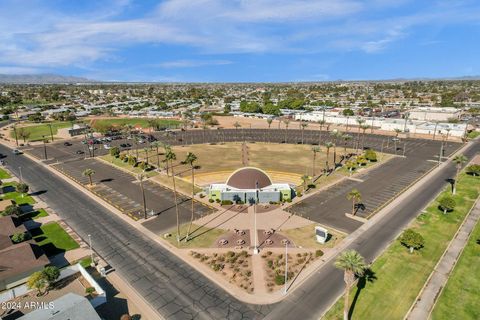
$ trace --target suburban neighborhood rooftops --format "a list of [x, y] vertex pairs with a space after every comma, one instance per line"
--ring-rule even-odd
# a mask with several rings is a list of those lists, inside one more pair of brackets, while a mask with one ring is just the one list
[[30, 270], [49, 264], [49, 260], [39, 246], [28, 242], [24, 242], [9, 247], [0, 251], [0, 281], [7, 279], [16, 274], [21, 274]]

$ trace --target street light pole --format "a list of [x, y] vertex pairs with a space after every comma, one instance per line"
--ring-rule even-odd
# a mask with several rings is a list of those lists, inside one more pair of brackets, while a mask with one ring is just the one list
[[46, 161], [47, 159], [47, 155], [46, 144], [45, 137], [44, 135], [42, 136], [43, 140], [44, 150], [44, 155]]
[[288, 294], [287, 293], [287, 289], [288, 273], [288, 241], [286, 241], [285, 244], [285, 271], [284, 288], [284, 295]]
[[52, 128], [52, 125], [50, 124], [48, 124], [50, 131], [51, 139], [53, 143], [54, 140]]
[[20, 182], [23, 183], [23, 179], [22, 168], [21, 166], [17, 167], [19, 168], [20, 178]]
[[141, 191], [142, 193], [143, 205], [144, 215], [144, 219], [147, 220], [147, 212], [146, 201], [144, 189], [143, 182], [144, 177], [143, 174], [140, 174], [138, 177], [140, 184]]
[[258, 255], [259, 251], [257, 244], [258, 241], [257, 236], [258, 238], [257, 231], [257, 224], [256, 209], [258, 198], [258, 181], [256, 181], [255, 188], [255, 192], [254, 211], [254, 248], [253, 253]]
[[92, 243], [91, 235], [89, 234], [88, 233], [89, 245], [90, 249], [90, 253], [91, 263], [93, 264], [95, 263], [94, 260], [93, 252]]
[[16, 129], [16, 125], [13, 125], [14, 134], [15, 136], [16, 145], [18, 148], [18, 138]]

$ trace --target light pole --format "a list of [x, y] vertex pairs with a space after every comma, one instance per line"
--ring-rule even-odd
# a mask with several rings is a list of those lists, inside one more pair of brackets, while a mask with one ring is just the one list
[[20, 178], [20, 182], [23, 183], [23, 179], [22, 168], [21, 166], [17, 167], [19, 168]]
[[54, 140], [52, 128], [52, 125], [50, 124], [48, 124], [48, 125], [50, 132], [52, 143]]
[[258, 237], [257, 232], [257, 224], [256, 209], [258, 197], [258, 181], [256, 181], [255, 186], [255, 190], [254, 209], [254, 248], [253, 252], [254, 254], [258, 254], [259, 253], [259, 249], [257, 245], [258, 240], [257, 237]]
[[146, 201], [144, 189], [143, 182], [144, 176], [143, 174], [139, 174], [138, 178], [140, 183], [140, 186], [142, 194], [143, 205], [144, 215], [144, 219], [147, 220], [147, 212]]
[[91, 264], [95, 264], [94, 259], [93, 253], [92, 242], [91, 236], [92, 235], [88, 234], [89, 243], [90, 251]]
[[18, 148], [18, 138], [16, 129], [16, 125], [13, 125], [13, 129], [15, 137], [16, 145]]
[[440, 151], [438, 161], [438, 166], [440, 166], [441, 161], [443, 153], [443, 140], [440, 147]]
[[287, 293], [287, 289], [288, 273], [288, 241], [286, 241], [285, 244], [285, 271], [284, 288], [284, 295], [288, 294]]
[[44, 152], [44, 156], [45, 160], [47, 160], [47, 156], [46, 143], [45, 137], [43, 134], [42, 139], [43, 137]]

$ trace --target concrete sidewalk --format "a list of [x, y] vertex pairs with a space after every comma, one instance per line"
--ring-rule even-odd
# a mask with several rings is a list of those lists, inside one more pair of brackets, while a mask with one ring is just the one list
[[468, 241], [470, 235], [476, 224], [480, 218], [480, 201], [477, 199], [476, 203], [458, 231], [454, 239], [452, 240], [427, 281], [425, 286], [419, 295], [413, 307], [404, 319], [419, 320], [429, 319], [436, 302], [447, 282], [449, 277], [462, 253], [464, 248]]

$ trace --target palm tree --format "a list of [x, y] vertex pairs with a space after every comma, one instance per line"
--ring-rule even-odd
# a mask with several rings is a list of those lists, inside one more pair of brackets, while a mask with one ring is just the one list
[[336, 167], [336, 148], [338, 140], [338, 138], [341, 138], [343, 136], [342, 133], [336, 130], [335, 130], [331, 132], [331, 136], [334, 138], [334, 142], [333, 146], [334, 150], [334, 160], [333, 158], [334, 164], [335, 169]]
[[301, 129], [302, 137], [302, 144], [304, 144], [304, 132], [305, 128], [309, 125], [306, 123], [301, 123], [301, 127], [302, 131]]
[[189, 236], [194, 217], [194, 201], [195, 189], [194, 174], [194, 170], [195, 168], [194, 163], [197, 159], [196, 155], [190, 152], [189, 152], [186, 157], [185, 162], [184, 160], [185, 163], [190, 165], [191, 169], [192, 181], [192, 185], [191, 214], [191, 218], [190, 222], [185, 239], [185, 243], [189, 240]]
[[360, 192], [356, 189], [352, 189], [347, 195], [347, 199], [350, 200], [352, 200], [352, 215], [355, 215], [355, 209], [356, 205], [360, 200], [361, 202], [361, 196]]
[[177, 200], [176, 184], [175, 177], [173, 161], [177, 160], [176, 159], [176, 155], [172, 150], [171, 148], [167, 146], [166, 149], [166, 153], [165, 155], [167, 163], [167, 168], [170, 164], [171, 171], [172, 173], [173, 189], [175, 205], [176, 216], [177, 228], [177, 243], [181, 242], [180, 241], [180, 233], [179, 216], [179, 212]]
[[358, 125], [358, 129], [356, 145], [355, 150], [356, 148], [356, 153], [358, 153], [358, 151], [360, 143], [360, 135], [361, 125], [366, 121], [360, 118], [357, 118], [356, 121]]
[[268, 126], [268, 128], [269, 130], [273, 121], [273, 119], [271, 118], [267, 118], [267, 121], [266, 119]]
[[335, 145], [331, 142], [327, 142], [326, 144], [325, 142], [325, 146], [327, 150], [326, 151], [326, 169], [328, 173], [329, 170], [329, 158], [330, 148], [331, 148]]
[[157, 141], [153, 141], [155, 142], [152, 142], [150, 146], [156, 148], [157, 164], [157, 169], [160, 169], [160, 161], [159, 152], [159, 148], [161, 144], [161, 143]]
[[364, 149], [365, 145], [365, 133], [368, 128], [370, 128], [370, 126], [368, 125], [362, 125], [360, 126], [362, 130], [362, 150]]
[[456, 174], [453, 188], [453, 192], [454, 196], [456, 193], [456, 189], [457, 183], [459, 176], [460, 171], [464, 163], [468, 161], [468, 159], [465, 155], [461, 154], [459, 154], [454, 157], [452, 161], [456, 164]]
[[148, 120], [147, 121], [148, 125], [150, 134], [152, 133], [153, 129], [156, 129], [158, 123], [156, 119], [150, 119]]
[[342, 134], [342, 137], [344, 141], [344, 152], [346, 155], [347, 151], [347, 146], [348, 140], [351, 140], [352, 138], [352, 136], [348, 134], [344, 134], [343, 136]]
[[141, 173], [137, 175], [137, 179], [138, 179], [142, 194], [143, 204], [144, 218], [146, 221], [147, 217], [147, 214], [146, 201], [144, 189], [143, 180], [145, 179], [145, 175], [142, 173]]
[[367, 268], [367, 263], [366, 265], [364, 258], [356, 251], [352, 249], [342, 252], [337, 258], [335, 262], [335, 266], [340, 269], [344, 271], [345, 292], [344, 295], [344, 320], [349, 320], [349, 311], [350, 307], [349, 302], [349, 291], [355, 280], [355, 276], [362, 276]]
[[92, 187], [93, 184], [92, 177], [93, 174], [94, 176], [95, 172], [93, 169], [86, 168], [88, 169], [85, 169], [82, 173], [83, 176], [87, 176], [89, 179], [89, 183]]
[[286, 128], [285, 131], [285, 143], [287, 143], [287, 134], [288, 128], [290, 121], [287, 119], [284, 120], [285, 128]]
[[241, 125], [238, 121], [233, 124], [233, 125], [235, 128], [236, 129], [240, 128], [241, 126]]
[[320, 120], [316, 122], [318, 123], [320, 127], [320, 131], [324, 130], [323, 129], [323, 127], [326, 123], [326, 121], [324, 120]]
[[315, 166], [316, 154], [320, 152], [320, 148], [318, 147], [312, 147], [313, 156], [312, 171], [312, 177], [316, 176], [315, 175]]
[[145, 161], [148, 166], [149, 163], [149, 156], [148, 152], [149, 150], [148, 148], [144, 148], [145, 156]]

